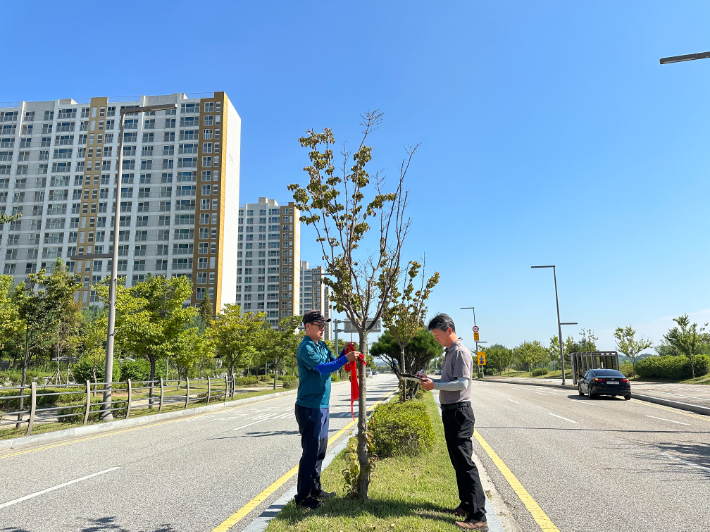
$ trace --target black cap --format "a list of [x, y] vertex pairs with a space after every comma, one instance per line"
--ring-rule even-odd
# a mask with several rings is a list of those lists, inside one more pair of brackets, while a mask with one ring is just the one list
[[303, 319], [304, 324], [316, 322], [330, 322], [331, 320], [330, 318], [326, 319], [320, 311], [314, 310], [310, 310], [304, 314]]

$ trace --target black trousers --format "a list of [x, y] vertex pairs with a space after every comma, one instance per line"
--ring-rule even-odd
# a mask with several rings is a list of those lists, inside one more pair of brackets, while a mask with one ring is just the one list
[[473, 450], [472, 439], [475, 420], [472, 408], [468, 405], [442, 411], [442, 418], [447, 446], [450, 459], [455, 471], [461, 505], [469, 510], [469, 520], [476, 521], [486, 521], [485, 496], [481, 483], [477, 467], [472, 459]]
[[326, 455], [327, 449], [329, 425], [329, 410], [325, 408], [311, 408], [295, 405], [295, 414], [301, 437], [302, 456], [299, 462], [299, 467], [297, 483], [297, 492], [295, 499], [299, 501], [307, 497], [313, 492], [319, 492], [322, 488], [320, 480], [322, 463]]

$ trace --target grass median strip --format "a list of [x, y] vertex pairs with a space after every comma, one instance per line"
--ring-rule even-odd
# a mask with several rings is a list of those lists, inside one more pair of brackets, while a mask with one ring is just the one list
[[[295, 475], [298, 471], [298, 466], [295, 466], [285, 474], [278, 479], [267, 488], [255, 497], [237, 512], [228, 518], [211, 532], [226, 532], [245, 517]], [[334, 444], [340, 437], [354, 426], [358, 422], [355, 420], [349, 422], [346, 426], [341, 429], [328, 440], [328, 446]], [[386, 398], [371, 405], [367, 410], [371, 410], [380, 403], [387, 400], [391, 394], [389, 394]]]
[[[423, 530], [432, 531], [457, 531], [454, 521], [458, 519], [443, 510], [455, 507], [459, 502], [455, 476], [446, 447], [441, 420], [432, 393], [425, 393], [423, 400], [434, 427], [435, 441], [432, 451], [418, 456], [388, 458], [377, 461], [371, 477], [368, 500], [364, 502], [340, 497], [324, 501], [324, 506], [314, 511], [302, 509], [291, 502], [270, 522], [266, 532], [296, 531], [321, 532], [360, 530], [401, 531]], [[324, 489], [342, 494], [344, 482], [342, 472], [346, 467], [345, 452], [341, 452], [321, 475]]]

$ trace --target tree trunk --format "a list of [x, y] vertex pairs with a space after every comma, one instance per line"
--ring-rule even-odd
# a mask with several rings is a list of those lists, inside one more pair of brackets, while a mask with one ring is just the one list
[[[358, 379], [360, 383], [358, 407], [358, 435], [357, 452], [360, 469], [358, 484], [358, 499], [363, 500], [367, 500], [370, 477], [370, 468], [369, 453], [367, 439], [367, 428], [366, 373], [364, 364], [358, 361], [357, 365], [358, 373]], [[367, 332], [363, 330], [359, 330], [359, 350], [365, 357], [367, 354]]]
[[[401, 350], [400, 355], [400, 369], [401, 367], [400, 373], [406, 373], [405, 364], [405, 351], [404, 346], [400, 346]], [[407, 385], [407, 381], [402, 378], [401, 379], [402, 396], [401, 399], [403, 402], [407, 400], [407, 395], [406, 391]]]
[[149, 381], [150, 379], [149, 388], [149, 409], [153, 409], [154, 399], [154, 385], [155, 373], [156, 361], [152, 356], [149, 360], [150, 364], [150, 370]]
[[274, 364], [274, 374], [273, 389], [275, 390], [277, 387], [277, 366], [278, 365]]

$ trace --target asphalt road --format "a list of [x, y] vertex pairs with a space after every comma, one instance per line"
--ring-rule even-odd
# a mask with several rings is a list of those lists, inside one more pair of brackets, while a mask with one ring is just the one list
[[[295, 394], [200, 415], [80, 438], [66, 445], [50, 444], [33, 449], [0, 453], [0, 531], [27, 532], [90, 532], [104, 530], [135, 532], [211, 531], [296, 465], [300, 457], [300, 441], [294, 415]], [[346, 383], [332, 384], [330, 436], [350, 422], [350, 386]], [[368, 405], [386, 397], [397, 385], [393, 375], [378, 375], [368, 379]], [[282, 493], [296, 483], [294, 477], [232, 530], [240, 530]]]
[[[550, 389], [545, 387], [475, 381], [473, 396], [476, 429], [513, 473], [561, 532], [684, 531], [708, 531], [710, 525], [710, 418], [635, 400], [625, 401], [621, 398], [597, 398], [579, 397], [576, 391]], [[475, 450], [522, 530], [526, 532], [541, 529], [482, 447], [474, 440]]]

